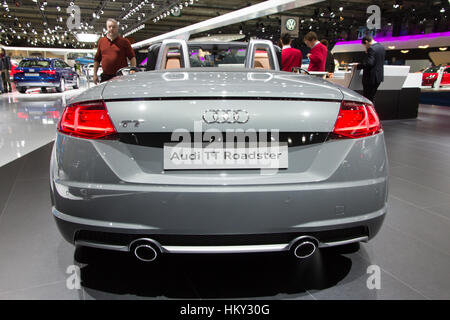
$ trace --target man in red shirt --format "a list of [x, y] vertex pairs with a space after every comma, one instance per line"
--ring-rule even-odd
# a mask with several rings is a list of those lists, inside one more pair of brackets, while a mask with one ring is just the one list
[[317, 34], [314, 32], [310, 32], [305, 35], [304, 39], [304, 43], [310, 48], [310, 53], [306, 54], [310, 61], [308, 71], [319, 71], [324, 72], [325, 68], [327, 53], [327, 48], [322, 44], [318, 40]]
[[293, 67], [301, 67], [302, 59], [302, 54], [300, 50], [291, 47], [292, 40], [289, 33], [284, 33], [281, 38], [282, 50], [281, 52], [282, 56], [282, 71], [284, 71], [291, 72]]
[[122, 68], [128, 66], [127, 57], [130, 61], [131, 67], [136, 67], [136, 61], [135, 54], [130, 43], [127, 39], [120, 36], [118, 32], [118, 23], [115, 19], [109, 18], [106, 23], [107, 33], [106, 37], [99, 38], [97, 52], [94, 59], [94, 71], [93, 80], [96, 85], [98, 81], [97, 71], [101, 62], [103, 72], [101, 75], [101, 83], [109, 80], [115, 76], [117, 71]]

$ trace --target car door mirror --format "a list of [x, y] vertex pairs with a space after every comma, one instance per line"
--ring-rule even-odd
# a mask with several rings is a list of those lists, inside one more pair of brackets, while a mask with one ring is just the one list
[[117, 76], [122, 76], [132, 74], [132, 73], [139, 72], [139, 69], [136, 67], [126, 67], [119, 69], [116, 73]]

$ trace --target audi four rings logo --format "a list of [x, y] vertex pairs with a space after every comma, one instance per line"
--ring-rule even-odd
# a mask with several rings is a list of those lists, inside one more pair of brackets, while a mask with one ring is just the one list
[[214, 110], [206, 110], [203, 114], [203, 119], [206, 123], [210, 124], [215, 123], [247, 123], [249, 120], [249, 113], [245, 110], [227, 110], [218, 109]]

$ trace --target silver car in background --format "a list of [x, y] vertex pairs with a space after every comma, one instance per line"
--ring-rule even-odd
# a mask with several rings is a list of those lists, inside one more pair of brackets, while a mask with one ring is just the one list
[[[87, 90], [70, 102], [61, 118], [51, 160], [51, 187], [52, 211], [60, 232], [66, 240], [77, 245], [129, 252], [144, 261], [154, 261], [160, 253], [216, 253], [289, 252], [298, 258], [310, 257], [317, 248], [342, 245], [369, 240], [377, 234], [387, 211], [388, 167], [383, 130], [373, 105], [361, 95], [318, 78], [280, 71], [273, 45], [250, 45], [246, 48], [244, 67], [240, 68], [232, 58], [232, 67], [191, 67], [188, 62], [194, 58], [204, 62], [214, 50], [191, 51], [187, 43], [181, 43], [178, 49], [159, 47], [158, 69], [120, 77]], [[168, 60], [181, 59], [174, 64]]]

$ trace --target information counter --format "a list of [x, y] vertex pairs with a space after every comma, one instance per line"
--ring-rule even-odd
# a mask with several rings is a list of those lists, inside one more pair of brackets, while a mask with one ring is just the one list
[[[410, 66], [402, 66], [384, 65], [384, 80], [380, 85], [376, 94], [374, 103], [375, 108], [381, 120], [394, 119], [399, 119], [416, 118], [418, 113], [419, 102], [422, 77], [421, 73], [409, 73]], [[327, 80], [353, 90], [361, 94], [363, 93], [362, 80], [362, 70], [357, 70], [354, 68], [350, 71], [338, 71], [334, 73], [334, 77]]]

